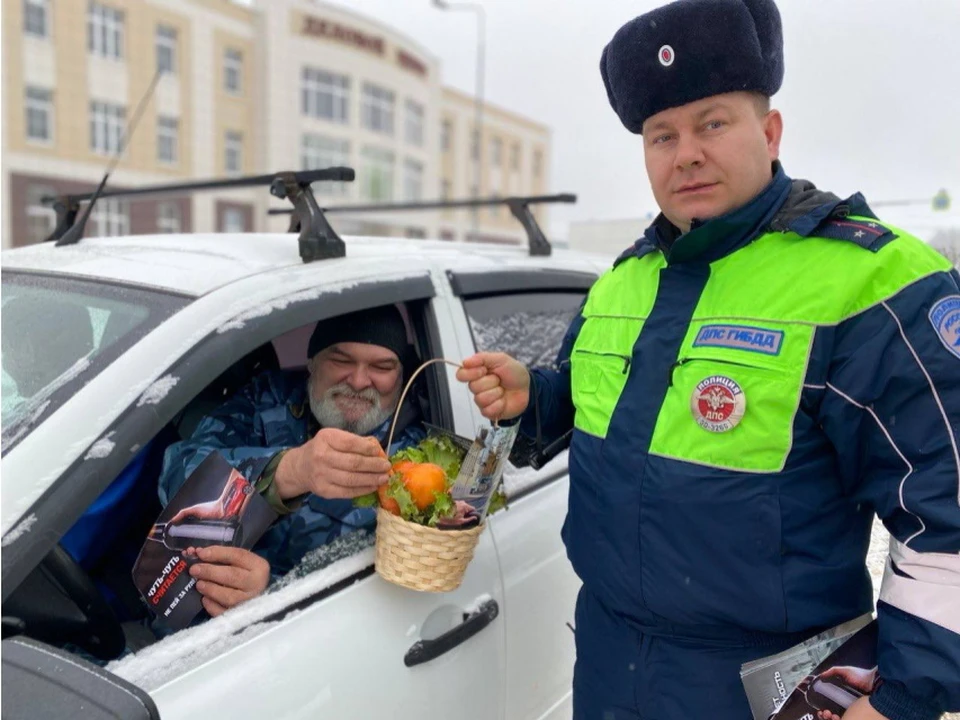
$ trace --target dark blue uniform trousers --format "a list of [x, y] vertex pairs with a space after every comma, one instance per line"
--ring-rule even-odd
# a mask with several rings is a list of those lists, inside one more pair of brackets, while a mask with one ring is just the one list
[[656, 628], [649, 632], [609, 610], [597, 597], [581, 588], [577, 603], [575, 619], [576, 649], [573, 689], [574, 720], [751, 720], [752, 715], [738, 674], [743, 663], [780, 652], [800, 642], [803, 635], [767, 636], [762, 641], [727, 637], [710, 639], [682, 637]]

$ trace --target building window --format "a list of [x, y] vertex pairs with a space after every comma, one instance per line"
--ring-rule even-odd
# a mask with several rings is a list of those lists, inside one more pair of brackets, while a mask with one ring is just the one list
[[225, 233], [243, 233], [247, 231], [245, 213], [241, 208], [233, 207], [227, 207], [223, 209], [221, 220], [221, 231]]
[[498, 138], [492, 138], [490, 144], [490, 160], [492, 167], [499, 168], [501, 164], [502, 154], [502, 141]]
[[162, 73], [176, 73], [177, 30], [171, 27], [162, 25], [158, 25], [156, 29], [156, 52], [157, 70]]
[[394, 93], [388, 90], [366, 82], [363, 87], [361, 111], [361, 121], [364, 128], [389, 135], [394, 133]]
[[51, 205], [46, 205], [41, 201], [45, 197], [51, 197], [55, 196], [55, 190], [51, 187], [43, 185], [30, 185], [26, 189], [27, 243], [41, 243], [51, 235], [56, 225], [56, 214]]
[[348, 123], [350, 81], [347, 76], [335, 74], [309, 67], [304, 67], [302, 71], [301, 99], [302, 113], [307, 116], [342, 123]]
[[479, 149], [480, 145], [479, 138], [479, 133], [475, 128], [471, 134], [471, 160], [479, 160]]
[[394, 153], [378, 148], [369, 147], [362, 150], [361, 164], [362, 170], [361, 191], [363, 199], [373, 201], [393, 201]]
[[404, 233], [406, 238], [411, 239], [426, 239], [427, 235], [425, 229], [420, 227], [406, 227]]
[[542, 151], [538, 150], [533, 152], [532, 170], [533, 176], [539, 178], [541, 174], [542, 170], [543, 156]]
[[231, 94], [238, 95], [242, 93], [242, 78], [243, 60], [242, 53], [238, 50], [229, 48], [225, 50], [224, 63], [224, 86], [226, 91]]
[[163, 116], [158, 116], [157, 123], [157, 143], [158, 161], [171, 164], [178, 162], [178, 118]]
[[90, 138], [91, 150], [99, 154], [114, 154], [119, 152], [123, 137], [123, 126], [125, 118], [125, 107], [105, 102], [93, 101], [90, 104]]
[[130, 231], [129, 205], [127, 201], [117, 198], [100, 198], [95, 205], [90, 217], [94, 237], [102, 237], [124, 235], [128, 235]]
[[424, 127], [424, 107], [417, 103], [407, 99], [405, 106], [406, 110], [405, 117], [405, 139], [408, 144], [419, 147], [423, 147]]
[[26, 102], [25, 100], [27, 138], [32, 141], [47, 143], [52, 142], [52, 122], [53, 110], [52, 91], [41, 88], [29, 86], [26, 89]]
[[172, 201], [164, 201], [157, 204], [157, 212], [156, 227], [158, 233], [180, 233], [182, 229], [182, 218], [179, 203]]
[[123, 29], [124, 15], [122, 11], [95, 2], [91, 2], [88, 9], [88, 20], [87, 24], [88, 36], [88, 51], [102, 57], [119, 59], [123, 57], [124, 27]]
[[[301, 136], [301, 170], [308, 170], [321, 169], [339, 166], [348, 166], [350, 162], [350, 145], [348, 141], [308, 133]], [[343, 182], [323, 182], [314, 184], [315, 189], [320, 193], [327, 195], [347, 195], [350, 184]]]
[[423, 164], [408, 158], [404, 162], [404, 174], [403, 178], [404, 202], [419, 202], [422, 198], [423, 176]]
[[450, 180], [446, 179], [442, 179], [440, 189], [441, 199], [445, 201], [450, 199], [452, 190], [452, 184]]
[[227, 131], [225, 137], [225, 148], [224, 165], [226, 173], [238, 173], [242, 172], [243, 163], [242, 152], [243, 137], [241, 133], [234, 131]]
[[520, 163], [521, 151], [519, 143], [514, 143], [511, 148], [511, 155], [510, 166], [513, 171], [520, 171]]
[[48, 35], [48, 17], [49, 5], [48, 0], [24, 0], [24, 29], [25, 33], [45, 39]]
[[445, 153], [450, 151], [452, 144], [452, 138], [453, 128], [451, 120], [442, 120], [441, 129], [441, 150]]

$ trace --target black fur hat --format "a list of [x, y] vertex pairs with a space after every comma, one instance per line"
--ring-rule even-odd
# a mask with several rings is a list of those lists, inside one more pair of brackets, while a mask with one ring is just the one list
[[781, 17], [773, 0], [678, 0], [633, 19], [619, 29], [601, 55], [600, 70], [610, 103], [627, 129], [641, 135], [644, 121], [661, 111], [715, 95], [738, 91], [755, 91], [771, 97], [780, 88], [784, 72]]

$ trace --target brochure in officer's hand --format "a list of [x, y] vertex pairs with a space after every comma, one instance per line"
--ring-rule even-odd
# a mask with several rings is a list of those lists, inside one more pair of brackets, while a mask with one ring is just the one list
[[147, 538], [132, 571], [134, 582], [149, 609], [167, 626], [173, 629], [181, 629], [188, 626], [202, 609], [201, 596], [187, 570], [197, 559], [184, 553], [187, 549], [214, 546], [225, 546], [249, 549], [278, 516], [249, 482], [218, 453], [213, 452], [194, 470], [157, 519]]
[[877, 624], [869, 613], [826, 631], [777, 655], [759, 659], [741, 666], [741, 675], [754, 720], [831, 720], [841, 717], [849, 706], [859, 698], [872, 692], [876, 683], [877, 649]]

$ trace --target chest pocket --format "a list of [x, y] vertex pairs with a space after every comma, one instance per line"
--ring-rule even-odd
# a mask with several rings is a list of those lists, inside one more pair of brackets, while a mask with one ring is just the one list
[[712, 467], [737, 471], [772, 473], [782, 471], [793, 442], [793, 424], [800, 400], [812, 335], [810, 326], [793, 326], [787, 331], [771, 328], [777, 345], [758, 343], [754, 350], [742, 342], [697, 342], [709, 334], [709, 325], [693, 323], [672, 370], [669, 387], [658, 417], [650, 449], [651, 454]]
[[571, 383], [574, 405], [576, 409], [574, 424], [577, 429], [600, 438], [606, 437], [612, 415], [628, 378], [631, 357], [626, 352], [598, 351], [576, 348], [571, 356]]

